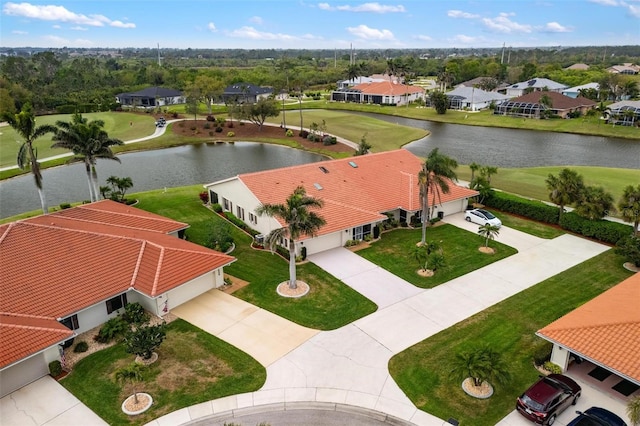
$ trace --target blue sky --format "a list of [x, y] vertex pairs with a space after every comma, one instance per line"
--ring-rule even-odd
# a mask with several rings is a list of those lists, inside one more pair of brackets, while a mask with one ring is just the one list
[[317, 48], [344, 49], [352, 45], [357, 49], [401, 48], [492, 47], [505, 45], [516, 47], [535, 46], [640, 45], [640, 0], [517, 0], [505, 1], [483, 0], [464, 1], [448, 0], [349, 1], [249, 0], [83, 0], [3, 1], [0, 11], [0, 47], [155, 47], [159, 43], [162, 48], [230, 48], [263, 49]]

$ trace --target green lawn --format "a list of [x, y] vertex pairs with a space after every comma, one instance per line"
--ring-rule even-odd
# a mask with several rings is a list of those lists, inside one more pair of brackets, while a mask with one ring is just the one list
[[[286, 298], [277, 295], [276, 288], [279, 283], [288, 279], [288, 261], [266, 250], [258, 251], [250, 247], [251, 237], [233, 227], [233, 232], [236, 248], [232, 254], [238, 260], [224, 269], [226, 273], [252, 283], [233, 294], [244, 300], [304, 326], [317, 329], [328, 330], [339, 328], [375, 311], [376, 305], [325, 271], [310, 263], [298, 266], [298, 278], [308, 283], [312, 290], [304, 297], [296, 299]], [[198, 193], [202, 191], [202, 187], [197, 185], [187, 187], [148, 192], [134, 195], [141, 201], [136, 207], [191, 224], [186, 233], [189, 240], [201, 244], [205, 243], [212, 222], [224, 220], [203, 206], [198, 197]]]
[[398, 229], [382, 234], [381, 239], [373, 244], [368, 248], [358, 251], [357, 254], [389, 271], [399, 277], [421, 288], [431, 288], [516, 253], [515, 249], [495, 241], [489, 243], [490, 247], [496, 249], [496, 253], [492, 255], [484, 254], [478, 251], [479, 247], [484, 245], [484, 240], [477, 235], [448, 224], [427, 228], [427, 241], [434, 241], [441, 244], [447, 266], [441, 270], [437, 270], [434, 276], [426, 278], [420, 276], [415, 272], [420, 268], [412, 254], [417, 242], [421, 242], [421, 229]]
[[501, 221], [503, 225], [541, 238], [552, 239], [565, 233], [563, 230], [556, 227], [553, 227], [543, 223], [501, 212], [494, 210], [490, 211], [497, 216]]
[[[477, 314], [398, 354], [391, 359], [389, 366], [391, 374], [400, 387], [418, 408], [445, 419], [452, 417], [466, 425], [485, 426], [494, 425], [514, 408], [516, 397], [537, 379], [538, 373], [532, 366], [532, 353], [544, 342], [534, 335], [536, 331], [632, 275], [622, 267], [623, 259], [610, 250], [602, 254], [557, 275]], [[452, 359], [457, 353], [485, 344], [502, 353], [511, 369], [512, 380], [508, 385], [496, 386], [494, 396], [486, 400], [479, 400], [468, 396], [461, 390], [459, 381], [450, 377]]]
[[[82, 116], [90, 120], [103, 120], [105, 124], [104, 128], [111, 137], [120, 139], [124, 141], [135, 139], [153, 134], [155, 130], [155, 121], [151, 115], [122, 112], [101, 112], [84, 114]], [[0, 130], [0, 167], [16, 166], [16, 159], [19, 147], [23, 141], [10, 126], [2, 126]], [[35, 141], [34, 146], [38, 151], [38, 158], [42, 159], [67, 152], [67, 150], [51, 148], [53, 134], [48, 134]], [[37, 116], [36, 121], [37, 126], [46, 124], [53, 125], [58, 121], [70, 122], [73, 116], [69, 114], [59, 115]]]
[[136, 386], [136, 391], [149, 393], [154, 399], [154, 405], [144, 414], [131, 418], [120, 411], [121, 402], [134, 392], [131, 384], [123, 385], [115, 381], [115, 371], [131, 363], [136, 357], [126, 352], [122, 343], [87, 356], [76, 365], [71, 374], [59, 382], [68, 390], [111, 425], [144, 424], [156, 418], [184, 407], [234, 394], [257, 391], [266, 381], [266, 370], [255, 360], [240, 350], [186, 322], [178, 319], [168, 325], [166, 341], [155, 351], [159, 354], [158, 361], [147, 368], [144, 374], [144, 381]]

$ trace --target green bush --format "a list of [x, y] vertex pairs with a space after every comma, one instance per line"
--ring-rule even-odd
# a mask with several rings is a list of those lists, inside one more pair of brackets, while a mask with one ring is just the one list
[[288, 249], [282, 246], [278, 245], [276, 247], [276, 251], [279, 255], [288, 260], [290, 255]]
[[548, 361], [544, 363], [543, 368], [553, 374], [561, 374], [562, 372], [562, 368], [558, 365], [550, 361]]
[[207, 246], [212, 249], [225, 253], [231, 248], [234, 242], [233, 238], [231, 234], [231, 225], [227, 222], [217, 221], [211, 225], [210, 236]]
[[141, 304], [137, 302], [133, 303], [130, 303], [125, 306], [125, 311], [121, 318], [125, 321], [130, 324], [142, 324], [148, 322], [150, 318], [149, 314], [146, 312]]
[[337, 142], [337, 138], [329, 135], [325, 135], [322, 139], [323, 144], [324, 146], [335, 145]]
[[215, 132], [220, 133], [223, 131], [223, 128], [219, 126], [215, 128]]
[[540, 201], [534, 200], [530, 200], [514, 195], [502, 192], [491, 191], [484, 201], [485, 205], [502, 211], [511, 213], [539, 221], [552, 224], [557, 224], [559, 219], [559, 210], [556, 206], [551, 206]]
[[301, 249], [301, 256], [302, 260], [306, 260], [307, 256], [307, 248], [303, 246]]
[[62, 203], [59, 205], [60, 209], [67, 209], [71, 208], [71, 204], [69, 203]]
[[227, 137], [234, 137], [235, 135], [236, 134], [232, 131], [230, 131], [227, 133]]
[[79, 341], [75, 346], [73, 350], [76, 353], [82, 353], [87, 351], [88, 349], [88, 343], [85, 341]]
[[51, 376], [56, 377], [61, 375], [63, 371], [61, 363], [59, 360], [51, 361], [48, 365]]
[[107, 343], [128, 330], [128, 326], [127, 322], [123, 320], [120, 316], [116, 316], [107, 321], [100, 329], [98, 333], [94, 338], [98, 342], [103, 343]]
[[288, 137], [293, 137], [294, 135], [293, 131], [289, 129], [290, 130], [287, 130], [285, 134], [287, 138]]
[[636, 236], [632, 234], [624, 237], [619, 240], [616, 245], [616, 253], [624, 257], [628, 261], [632, 263], [637, 267], [640, 267], [640, 237], [636, 237]]
[[533, 354], [533, 360], [536, 366], [541, 366], [550, 359], [553, 346], [552, 342], [545, 341], [541, 341], [535, 348]]
[[230, 212], [224, 212], [223, 214], [227, 220], [228, 220], [239, 228], [253, 236], [260, 234], [260, 232], [255, 230], [251, 228], [244, 222], [240, 219], [238, 218]]
[[151, 358], [153, 351], [159, 347], [166, 337], [166, 323], [151, 326], [147, 325], [138, 327], [134, 330], [132, 330], [125, 336], [124, 340], [126, 351], [139, 356], [142, 358], [147, 359]]
[[563, 214], [560, 224], [562, 228], [572, 232], [610, 244], [615, 244], [623, 238], [631, 234], [632, 230], [631, 226], [605, 220], [591, 220], [584, 218], [573, 212]]
[[218, 213], [222, 213], [222, 208], [220, 204], [218, 203], [213, 203], [211, 206], [214, 212]]

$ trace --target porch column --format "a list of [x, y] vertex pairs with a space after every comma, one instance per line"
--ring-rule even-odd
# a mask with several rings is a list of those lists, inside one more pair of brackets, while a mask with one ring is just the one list
[[566, 349], [554, 343], [550, 361], [556, 364], [561, 367], [563, 372], [565, 372], [568, 366], [570, 352]]

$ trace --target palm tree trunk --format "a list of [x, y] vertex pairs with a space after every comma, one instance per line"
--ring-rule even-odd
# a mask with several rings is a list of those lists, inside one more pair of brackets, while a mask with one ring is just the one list
[[44, 215], [48, 214], [48, 207], [42, 183], [42, 176], [40, 170], [39, 164], [35, 156], [33, 148], [30, 143], [28, 146], [31, 164], [31, 170], [34, 176], [35, 183], [38, 190], [39, 195], [41, 203], [41, 207]]
[[48, 208], [44, 191], [40, 186], [38, 189], [38, 191], [41, 203], [42, 210], [44, 215], [48, 214]]
[[95, 199], [92, 201], [98, 201], [99, 197], [98, 196], [99, 192], [98, 185], [98, 177], [96, 168], [95, 164], [92, 164], [91, 168], [92, 174], [93, 187], [93, 191], [95, 195]]
[[421, 243], [422, 245], [426, 244], [426, 229], [429, 218], [428, 197], [428, 191], [429, 190], [425, 189], [425, 193], [422, 201], [423, 205], [422, 206], [422, 224], [421, 222], [422, 236]]
[[85, 162], [85, 168], [87, 176], [88, 182], [89, 187], [90, 199], [91, 202], [95, 201], [94, 198], [94, 187], [91, 174], [90, 164], [87, 162]]
[[286, 121], [285, 102], [285, 99], [283, 94], [282, 101], [282, 105], [283, 123], [283, 127], [286, 131], [287, 128]]
[[289, 263], [289, 272], [290, 276], [289, 287], [291, 289], [297, 289], [296, 262], [295, 243], [293, 239], [289, 239], [289, 252], [290, 256]]
[[303, 129], [303, 122], [302, 103], [302, 91], [299, 95], [299, 105], [300, 123], [300, 131], [304, 130]]

